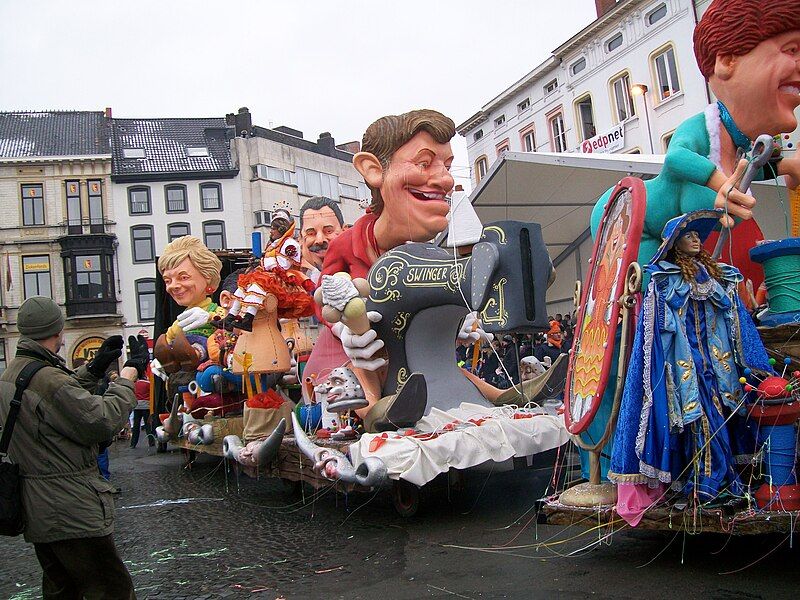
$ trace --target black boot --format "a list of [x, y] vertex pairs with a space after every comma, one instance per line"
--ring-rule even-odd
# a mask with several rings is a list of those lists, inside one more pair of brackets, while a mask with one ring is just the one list
[[365, 427], [368, 432], [394, 431], [406, 427], [414, 427], [419, 420], [424, 416], [427, 402], [427, 385], [423, 373], [412, 373], [403, 386], [395, 395], [384, 397], [375, 404], [365, 418]]
[[234, 327], [238, 329], [243, 331], [252, 332], [254, 316], [252, 313], [246, 312], [243, 317], [241, 315], [234, 321]]
[[235, 323], [238, 317], [239, 316], [232, 313], [228, 313], [223, 321], [223, 325], [224, 329], [230, 332], [233, 332]]

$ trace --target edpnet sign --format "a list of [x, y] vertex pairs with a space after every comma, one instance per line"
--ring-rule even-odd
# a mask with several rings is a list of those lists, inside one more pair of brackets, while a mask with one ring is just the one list
[[625, 144], [624, 141], [624, 126], [621, 124], [609, 131], [595, 136], [582, 142], [580, 149], [582, 153], [609, 153], [623, 148]]

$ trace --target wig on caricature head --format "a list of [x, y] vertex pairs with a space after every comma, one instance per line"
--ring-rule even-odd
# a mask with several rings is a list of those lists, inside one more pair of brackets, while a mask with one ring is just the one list
[[694, 50], [699, 68], [717, 98], [723, 102], [742, 131], [752, 139], [763, 133], [774, 135], [795, 130], [797, 122], [794, 112], [796, 105], [792, 92], [800, 78], [797, 46], [800, 41], [800, 2], [796, 0], [714, 0], [703, 15], [694, 32]]
[[[390, 115], [382, 117], [368, 127], [362, 139], [362, 152], [371, 153], [377, 158], [384, 170], [387, 170], [394, 153], [418, 133], [422, 131], [428, 132], [436, 142], [443, 144], [448, 143], [455, 135], [456, 131], [454, 122], [449, 118], [435, 110], [427, 109], [420, 109], [407, 112], [400, 115]], [[372, 202], [370, 208], [374, 213], [379, 215], [383, 209], [383, 200], [379, 189], [371, 186]]]
[[157, 265], [159, 272], [163, 274], [165, 270], [174, 269], [187, 258], [208, 282], [209, 286], [215, 289], [219, 286], [222, 264], [219, 258], [197, 237], [187, 235], [174, 240], [167, 245], [159, 259]]

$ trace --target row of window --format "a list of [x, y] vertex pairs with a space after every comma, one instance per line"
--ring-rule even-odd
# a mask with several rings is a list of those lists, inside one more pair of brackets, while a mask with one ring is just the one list
[[[681, 91], [674, 48], [669, 44], [652, 55], [651, 62], [657, 84], [656, 93], [658, 103]], [[629, 72], [623, 72], [608, 82], [612, 106], [612, 114], [615, 122], [620, 123], [635, 115], [636, 111]], [[574, 104], [576, 113], [577, 131], [580, 141], [594, 137], [597, 133], [591, 94], [585, 94], [577, 99]], [[565, 124], [563, 110], [559, 108], [546, 116], [551, 149], [555, 152], [564, 152], [568, 150]], [[537, 149], [532, 125], [520, 133], [521, 146], [525, 152], [531, 152]], [[478, 182], [488, 170], [488, 159], [484, 155], [475, 161], [475, 174]], [[509, 150], [509, 140], [506, 139], [496, 145], [497, 157]], [[474, 139], [480, 139], [484, 134], [480, 130], [474, 134]]]
[[338, 201], [342, 198], [357, 200], [369, 198], [370, 194], [366, 184], [362, 183], [355, 185], [340, 183], [338, 177], [334, 175], [300, 167], [296, 167], [296, 172], [263, 164], [253, 165], [253, 177], [282, 184], [297, 186], [299, 194], [310, 196], [324, 196]]
[[[151, 190], [149, 186], [133, 186], [128, 188], [128, 201], [129, 215], [134, 216], [152, 214]], [[171, 184], [164, 187], [165, 209], [167, 213], [189, 213], [187, 186], [182, 184]], [[208, 182], [199, 185], [201, 211], [219, 211], [223, 209], [221, 184]]]
[[[85, 215], [90, 225], [102, 226], [104, 220], [103, 209], [102, 180], [86, 180], [86, 195], [82, 194], [82, 181], [66, 180], [65, 189], [68, 228], [79, 227], [85, 222]], [[22, 222], [23, 226], [42, 226], [46, 224], [43, 183], [21, 184]], [[147, 215], [152, 213], [151, 191], [149, 186], [133, 186], [128, 189], [128, 203], [130, 215]], [[186, 186], [181, 184], [172, 184], [164, 187], [166, 213], [185, 213], [189, 211]], [[201, 211], [222, 211], [222, 186], [217, 183], [200, 183]]]
[[[64, 259], [64, 270], [67, 287], [67, 298], [72, 301], [113, 299], [113, 281], [111, 259], [111, 255], [85, 255]], [[50, 258], [47, 254], [36, 256], [22, 256], [24, 297], [43, 296], [52, 297]], [[155, 316], [155, 278], [146, 278], [135, 281], [138, 315], [140, 321], [153, 321]], [[0, 362], [5, 358], [0, 351]], [[105, 274], [102, 268], [105, 261]]]
[[[65, 189], [67, 213], [67, 222], [69, 226], [80, 226], [84, 221], [84, 215], [88, 215], [89, 224], [102, 226], [103, 220], [102, 180], [89, 180], [85, 182], [86, 194], [82, 194], [82, 182], [77, 180], [66, 180]], [[21, 184], [22, 222], [24, 226], [38, 226], [45, 225], [46, 220], [45, 216], [44, 187], [42, 183]]]
[[[681, 90], [681, 86], [673, 47], [669, 45], [656, 52], [652, 57], [651, 62], [656, 83], [657, 102], [663, 101]], [[631, 94], [630, 75], [626, 72], [611, 80], [610, 84], [613, 109], [616, 119], [620, 122], [635, 114], [635, 108]], [[595, 132], [587, 136], [588, 132], [594, 129], [593, 117], [591, 113], [591, 100], [587, 94], [584, 98], [576, 101], [576, 106], [579, 122], [586, 125], [581, 131], [583, 135], [582, 139], [595, 136]], [[530, 108], [530, 99], [525, 99], [516, 106], [520, 113]], [[494, 120], [495, 128], [499, 127], [505, 123], [505, 115], [501, 115]], [[483, 138], [483, 129], [473, 133], [473, 142]], [[550, 84], [553, 88], [557, 87], [557, 80], [553, 80]], [[587, 107], [586, 98], [589, 98]]]
[[[68, 257], [64, 257], [64, 271], [66, 287], [67, 301], [100, 300], [114, 299], [113, 287], [113, 268], [111, 255], [92, 254]], [[34, 255], [30, 256], [22, 256], [23, 292], [25, 298], [36, 296], [52, 297], [50, 256], [46, 255]]]
[[[154, 229], [153, 225], [137, 225], [130, 228], [131, 234], [132, 255], [134, 263], [147, 263], [154, 262], [156, 258]], [[213, 250], [226, 248], [225, 226], [224, 221], [203, 221], [202, 228], [203, 240], [206, 246]], [[179, 237], [191, 234], [190, 223], [172, 223], [167, 225], [168, 243]]]
[[[645, 21], [648, 27], [652, 25], [664, 18], [667, 14], [667, 7], [664, 2], [645, 14]], [[604, 42], [604, 48], [606, 53], [611, 53], [618, 49], [623, 45], [624, 37], [622, 32], [618, 32]], [[570, 74], [574, 76], [586, 69], [587, 62], [585, 57], [582, 57], [572, 63], [569, 68]]]

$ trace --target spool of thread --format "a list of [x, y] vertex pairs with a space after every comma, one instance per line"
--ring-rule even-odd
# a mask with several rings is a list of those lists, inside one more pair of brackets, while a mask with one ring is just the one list
[[750, 250], [750, 256], [753, 261], [762, 264], [765, 275], [765, 280], [769, 301], [769, 313], [776, 316], [800, 313], [800, 238], [788, 238], [788, 239], [763, 243]]
[[322, 405], [318, 403], [314, 404], [307, 404], [299, 403], [295, 409], [298, 420], [303, 427], [305, 431], [310, 432], [316, 431], [321, 426], [322, 416]]
[[795, 445], [795, 425], [762, 426], [758, 438], [759, 446], [764, 448], [763, 464], [766, 474], [767, 482], [774, 486], [794, 485], [797, 481], [794, 472], [796, 450]]
[[251, 235], [251, 247], [254, 257], [260, 259], [263, 253], [262, 236], [260, 232], [254, 231]]

